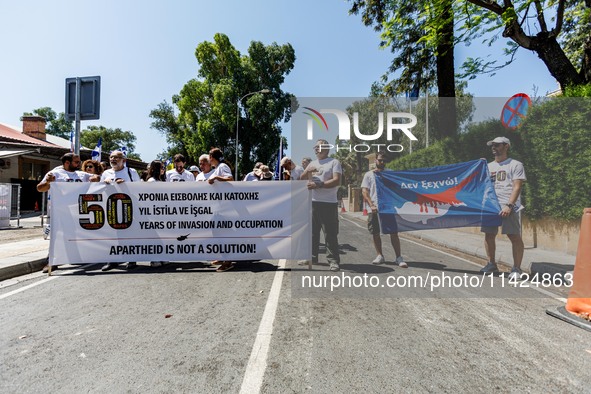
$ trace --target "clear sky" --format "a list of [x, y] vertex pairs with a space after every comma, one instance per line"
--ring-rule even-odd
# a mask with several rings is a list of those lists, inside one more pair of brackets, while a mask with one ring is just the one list
[[[212, 41], [215, 33], [225, 33], [240, 53], [245, 54], [251, 41], [293, 45], [296, 55], [295, 67], [283, 87], [285, 91], [304, 97], [365, 97], [372, 82], [380, 78], [392, 58], [388, 50], [380, 50], [378, 34], [362, 24], [359, 16], [348, 16], [349, 4], [343, 0], [304, 0], [296, 1], [274, 0], [99, 0], [22, 0], [0, 2], [0, 37], [0, 91], [2, 95], [0, 110], [0, 122], [21, 128], [21, 114], [47, 105], [59, 113], [65, 110], [65, 78], [101, 75], [101, 111], [99, 120], [82, 122], [82, 128], [95, 124], [132, 131], [137, 137], [136, 150], [145, 162], [153, 159], [167, 146], [164, 137], [150, 127], [149, 112], [163, 101], [169, 102], [187, 81], [197, 76], [198, 65], [193, 53], [200, 42]], [[483, 76], [469, 82], [468, 91], [479, 97], [508, 97], [520, 91], [533, 96], [535, 85], [539, 96], [556, 89], [556, 83], [540, 60], [532, 54], [520, 49], [517, 61], [493, 77]], [[456, 62], [460, 63], [472, 51], [497, 58], [501, 51], [473, 46], [456, 50]]]

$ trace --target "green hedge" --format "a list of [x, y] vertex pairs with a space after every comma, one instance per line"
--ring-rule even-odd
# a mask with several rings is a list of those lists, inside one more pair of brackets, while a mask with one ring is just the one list
[[518, 131], [506, 130], [498, 120], [492, 120], [470, 125], [465, 133], [439, 142], [389, 163], [388, 167], [395, 170], [428, 167], [485, 158], [489, 161], [493, 159], [490, 147], [486, 146], [486, 142], [497, 136], [505, 136], [511, 140], [512, 145], [508, 155], [524, 163], [527, 179], [522, 196], [523, 203], [526, 207], [525, 215], [532, 219], [546, 217], [568, 220], [580, 219], [583, 207], [591, 207], [591, 99], [559, 97], [534, 106], [526, 121]]

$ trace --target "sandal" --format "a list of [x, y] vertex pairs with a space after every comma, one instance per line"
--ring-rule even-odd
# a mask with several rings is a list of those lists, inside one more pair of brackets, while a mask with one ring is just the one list
[[216, 270], [216, 272], [224, 272], [233, 268], [234, 268], [234, 264], [232, 262], [228, 261], [224, 261]]

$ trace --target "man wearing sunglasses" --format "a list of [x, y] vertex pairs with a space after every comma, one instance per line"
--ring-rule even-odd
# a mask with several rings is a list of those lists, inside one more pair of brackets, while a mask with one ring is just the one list
[[[139, 182], [141, 180], [136, 170], [126, 166], [126, 156], [120, 151], [113, 151], [110, 155], [110, 162], [111, 168], [103, 172], [101, 178], [101, 182], [108, 184], [119, 184], [125, 182]], [[119, 263], [107, 263], [100, 269], [103, 271], [108, 271], [117, 267]], [[123, 268], [127, 270], [133, 269], [137, 266], [136, 262], [128, 262], [124, 264]]]
[[[508, 157], [508, 152], [511, 145], [510, 140], [505, 137], [497, 137], [486, 144], [491, 147], [495, 160], [489, 163], [488, 167], [498, 200], [502, 208], [499, 214], [502, 218], [502, 234], [506, 234], [511, 242], [514, 265], [509, 275], [509, 279], [519, 279], [522, 272], [520, 268], [524, 252], [524, 245], [521, 235], [521, 229], [520, 210], [523, 209], [520, 200], [521, 189], [526, 179], [524, 168], [521, 162]], [[484, 227], [480, 230], [485, 233], [485, 247], [488, 258], [488, 264], [480, 271], [484, 273], [499, 272], [495, 260], [496, 244], [495, 240], [499, 227]]]

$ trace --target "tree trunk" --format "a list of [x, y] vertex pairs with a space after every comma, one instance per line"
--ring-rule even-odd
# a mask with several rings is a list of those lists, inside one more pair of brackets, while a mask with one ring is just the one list
[[591, 82], [591, 34], [585, 42], [584, 46], [584, 50], [581, 70], [579, 74], [585, 84]]
[[455, 78], [454, 55], [454, 47], [453, 40], [454, 36], [453, 27], [454, 20], [452, 12], [451, 1], [447, 0], [448, 6], [444, 6], [442, 14], [442, 18], [446, 20], [446, 24], [442, 26], [439, 32], [440, 37], [440, 42], [437, 48], [437, 56], [436, 60], [438, 93], [439, 98], [445, 98], [439, 100], [439, 131], [437, 134], [442, 138], [453, 136], [457, 134], [457, 118], [455, 102]]
[[569, 85], [577, 85], [581, 84], [585, 81], [577, 72], [577, 71], [565, 54], [559, 43], [557, 42], [555, 37], [544, 37], [541, 33], [532, 40], [532, 50], [535, 51], [540, 58], [545, 64], [551, 74], [559, 83], [562, 89]]

